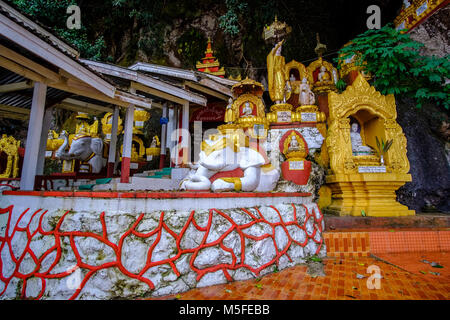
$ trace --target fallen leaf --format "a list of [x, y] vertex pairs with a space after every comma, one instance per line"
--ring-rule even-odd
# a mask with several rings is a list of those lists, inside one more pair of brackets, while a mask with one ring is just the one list
[[361, 274], [357, 273], [356, 272], [356, 278], [358, 279], [362, 279], [367, 277]]
[[232, 291], [228, 289], [225, 289], [225, 292], [230, 293], [232, 293]]
[[425, 271], [420, 270], [421, 273], [423, 274], [427, 274], [427, 272]]
[[363, 263], [357, 263], [361, 266], [365, 266], [365, 264]]
[[361, 214], [364, 218], [366, 215], [366, 214], [364, 210], [361, 210]]
[[445, 268], [443, 266], [435, 262], [431, 262], [431, 266], [435, 268]]
[[323, 260], [321, 258], [313, 256], [314, 257], [309, 258], [313, 261], [316, 262], [320, 262]]
[[430, 262], [426, 260], [421, 260], [421, 262], [425, 263], [430, 264]]
[[174, 297], [177, 299], [181, 299], [181, 295], [179, 294]]
[[353, 286], [352, 289], [354, 290], [358, 290], [358, 288]]
[[440, 273], [436, 272], [429, 271], [429, 273], [437, 276], [440, 276]]
[[262, 289], [262, 284], [256, 284], [255, 287], [259, 289]]

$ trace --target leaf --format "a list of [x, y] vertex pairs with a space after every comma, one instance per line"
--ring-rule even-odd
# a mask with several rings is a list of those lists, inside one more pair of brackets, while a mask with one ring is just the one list
[[440, 273], [436, 272], [429, 271], [429, 273], [434, 275], [438, 276], [442, 275]]
[[358, 290], [358, 288], [353, 286], [352, 289], [354, 290]]
[[309, 259], [315, 262], [320, 262], [323, 260], [321, 258], [314, 256]]
[[180, 298], [181, 300], [181, 295], [179, 294], [174, 297], [179, 300]]
[[363, 279], [367, 277], [361, 274], [357, 273], [356, 274], [356, 278], [359, 279]]
[[430, 265], [435, 268], [445, 268], [443, 266], [435, 262], [431, 262], [431, 264]]
[[364, 210], [362, 208], [361, 213], [361, 215], [364, 217], [366, 217], [366, 214]]
[[259, 284], [259, 283], [254, 286], [257, 287], [255, 288], [262, 289], [263, 285], [262, 287], [262, 284]]
[[428, 274], [426, 273], [428, 272], [420, 270], [420, 273], [424, 274]]
[[230, 293], [232, 293], [232, 291], [228, 289], [225, 289], [225, 292]]

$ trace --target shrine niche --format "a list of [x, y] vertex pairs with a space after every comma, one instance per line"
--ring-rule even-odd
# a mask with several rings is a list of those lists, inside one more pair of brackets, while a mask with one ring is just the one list
[[304, 78], [306, 78], [309, 84], [313, 83], [312, 82], [312, 77], [308, 72], [306, 67], [301, 63], [294, 60], [285, 65], [286, 72], [289, 76], [289, 81], [292, 88], [292, 92], [291, 96], [287, 102], [295, 107], [299, 106], [299, 99], [300, 87]]
[[336, 86], [335, 86], [338, 80], [338, 73], [336, 68], [330, 63], [322, 59], [322, 57], [320, 57], [311, 63], [307, 68], [311, 81], [312, 86], [315, 93], [319, 94], [324, 92], [337, 91]]
[[[360, 73], [352, 85], [341, 94], [329, 93], [330, 121], [326, 143], [330, 160], [330, 167], [331, 173], [325, 178], [333, 193], [333, 203], [327, 208], [330, 212], [342, 215], [355, 215], [360, 216], [362, 209], [367, 215], [378, 216], [410, 215], [415, 213], [396, 201], [395, 191], [406, 182], [411, 181], [409, 170], [409, 163], [406, 153], [406, 139], [400, 126], [396, 121], [397, 114], [396, 110], [395, 99], [393, 95], [384, 96], [368, 83]], [[377, 141], [392, 141], [391, 147], [385, 154], [381, 154], [377, 147]]]
[[290, 130], [284, 134], [279, 143], [279, 148], [287, 160], [281, 163], [282, 178], [286, 180], [291, 181], [298, 185], [307, 185], [311, 170], [311, 162], [306, 160], [309, 151], [307, 143], [301, 134], [295, 130]]

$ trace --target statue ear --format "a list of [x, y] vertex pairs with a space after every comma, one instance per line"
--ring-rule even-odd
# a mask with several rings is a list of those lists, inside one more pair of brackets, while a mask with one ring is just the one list
[[103, 144], [102, 140], [99, 138], [92, 138], [91, 143], [91, 149], [96, 155], [100, 155], [102, 154]]
[[258, 167], [264, 165], [266, 161], [265, 160], [263, 156], [258, 152], [257, 151], [250, 148], [241, 148], [241, 151], [239, 163], [240, 168], [245, 170], [246, 168], [251, 167]]

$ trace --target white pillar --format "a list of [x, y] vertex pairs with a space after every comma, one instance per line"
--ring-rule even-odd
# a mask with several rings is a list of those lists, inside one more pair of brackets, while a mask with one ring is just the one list
[[132, 145], [133, 126], [134, 120], [134, 109], [135, 109], [134, 105], [127, 106], [126, 112], [124, 128], [123, 145], [122, 156], [121, 179], [121, 183], [129, 183], [131, 157]]
[[47, 85], [39, 82], [35, 82], [34, 86], [32, 102], [27, 135], [27, 139], [25, 149], [25, 153], [20, 182], [20, 190], [30, 191], [34, 189], [35, 178], [36, 174], [39, 149], [42, 130], [44, 112], [46, 99]]
[[116, 158], [116, 151], [117, 139], [118, 127], [119, 111], [119, 107], [115, 105], [112, 119], [111, 136], [109, 146], [108, 162], [107, 169], [107, 175], [108, 177], [112, 177], [114, 173], [115, 164]]
[[182, 162], [183, 164], [187, 164], [190, 160], [190, 143], [189, 122], [189, 103], [187, 100], [182, 106], [182, 121], [181, 125], [182, 131], [182, 142], [181, 147], [182, 145], [183, 150], [182, 157], [183, 155]]
[[54, 109], [53, 106], [51, 107], [46, 108], [44, 115], [42, 130], [40, 140], [39, 152], [38, 157], [36, 173], [38, 175], [43, 175], [44, 171], [45, 161], [46, 146], [47, 147], [48, 134], [51, 124], [53, 114], [52, 114]]

